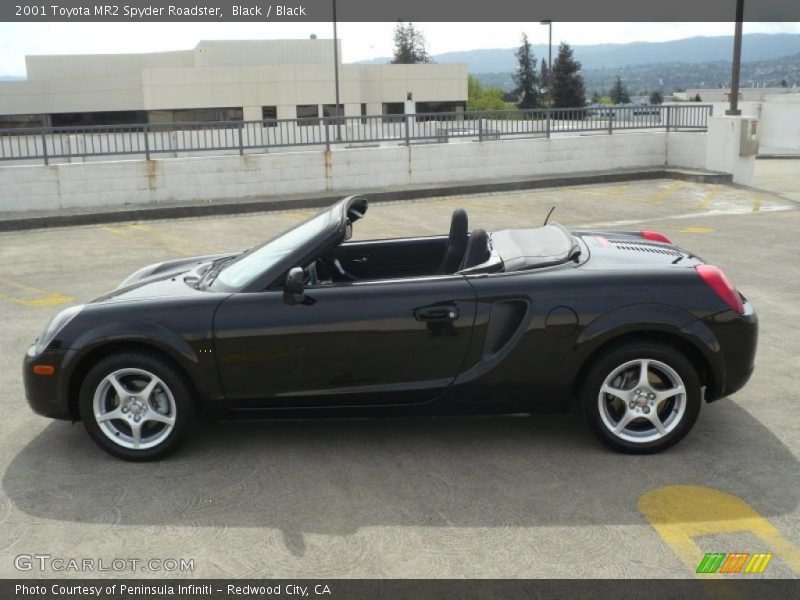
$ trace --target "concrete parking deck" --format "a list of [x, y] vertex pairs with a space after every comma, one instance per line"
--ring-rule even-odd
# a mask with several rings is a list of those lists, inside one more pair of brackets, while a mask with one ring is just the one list
[[[692, 577], [702, 552], [775, 552], [763, 577], [800, 576], [800, 439], [797, 374], [800, 370], [800, 277], [797, 265], [800, 207], [789, 194], [672, 180], [655, 180], [447, 197], [375, 205], [355, 230], [359, 238], [446, 232], [451, 211], [460, 206], [469, 212], [471, 226], [491, 229], [540, 224], [552, 205], [558, 206], [553, 218], [569, 226], [656, 229], [723, 268], [754, 304], [762, 322], [757, 368], [749, 385], [735, 396], [704, 407], [694, 432], [674, 449], [658, 456], [624, 456], [606, 449], [572, 416], [227, 423], [201, 427], [178, 455], [157, 464], [127, 464], [111, 458], [94, 446], [79, 425], [49, 421], [30, 413], [24, 398], [19, 364], [28, 345], [58, 310], [101, 294], [140, 266], [171, 257], [245, 248], [312, 214], [312, 209], [247, 215], [109, 224], [0, 234], [0, 301], [4, 342], [0, 351], [0, 474], [0, 577], [20, 576], [13, 563], [18, 554], [44, 553], [65, 558], [194, 558], [196, 577]], [[800, 169], [791, 161], [769, 161], [772, 178], [800, 177]], [[176, 573], [124, 571], [121, 576], [168, 576]], [[715, 507], [698, 517], [697, 506]]]

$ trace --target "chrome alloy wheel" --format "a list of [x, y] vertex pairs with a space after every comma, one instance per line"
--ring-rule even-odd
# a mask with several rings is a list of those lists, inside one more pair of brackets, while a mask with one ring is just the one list
[[652, 359], [637, 359], [626, 362], [614, 369], [605, 379], [598, 395], [598, 408], [604, 426], [615, 436], [623, 440], [634, 443], [647, 443], [662, 439], [677, 427], [683, 418], [687, 405], [686, 391], [683, 381], [675, 370], [663, 362]]
[[94, 418], [104, 435], [121, 447], [132, 449], [147, 449], [158, 445], [168, 437], [174, 428], [176, 415], [176, 403], [172, 393], [164, 382], [151, 372], [136, 368], [126, 368], [112, 372], [102, 379], [95, 390], [93, 401]]

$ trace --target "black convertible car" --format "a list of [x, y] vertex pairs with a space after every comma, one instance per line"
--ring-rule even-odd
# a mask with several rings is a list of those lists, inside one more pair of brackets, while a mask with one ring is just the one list
[[618, 450], [643, 453], [663, 450], [684, 437], [693, 426], [703, 401], [712, 401], [739, 390], [752, 374], [758, 323], [752, 307], [719, 270], [655, 232], [571, 231], [554, 223], [535, 228], [469, 232], [465, 211], [454, 212], [449, 235], [349, 242], [354, 224], [367, 213], [367, 199], [352, 195], [266, 243], [241, 253], [169, 261], [140, 269], [111, 292], [87, 304], [66, 309], [54, 318], [28, 351], [23, 365], [27, 399], [35, 412], [45, 416], [82, 422], [94, 441], [115, 456], [133, 460], [155, 459], [174, 449], [198, 412], [220, 417], [469, 412], [524, 413], [551, 405], [579, 408], [600, 438]]

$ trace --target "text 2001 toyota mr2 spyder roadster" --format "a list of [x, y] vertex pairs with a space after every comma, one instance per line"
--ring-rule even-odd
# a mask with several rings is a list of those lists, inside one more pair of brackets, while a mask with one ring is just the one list
[[663, 450], [684, 437], [694, 424], [702, 404], [738, 391], [752, 374], [758, 325], [753, 308], [720, 271], [655, 232], [571, 231], [555, 223], [535, 228], [469, 232], [465, 211], [454, 212], [449, 235], [350, 242], [353, 224], [366, 214], [367, 199], [353, 195], [274, 239], [241, 253], [169, 261], [140, 269], [113, 291], [85, 305], [68, 308], [53, 319], [26, 354], [24, 366], [25, 393], [34, 411], [48, 417], [82, 421], [91, 437], [108, 452], [128, 460], [159, 458], [176, 446], [197, 412], [220, 416], [477, 412], [527, 413], [548, 402], [579, 408], [600, 438], [616, 449], [641, 453]]

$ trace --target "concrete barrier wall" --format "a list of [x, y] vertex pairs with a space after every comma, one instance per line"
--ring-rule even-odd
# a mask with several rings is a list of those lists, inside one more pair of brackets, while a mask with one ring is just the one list
[[667, 135], [666, 166], [694, 169], [706, 169], [706, 150], [708, 143], [708, 135], [704, 133], [674, 132]]
[[[757, 118], [759, 122], [759, 155], [765, 156], [776, 155], [800, 156], [800, 93], [766, 95], [761, 101], [740, 102], [739, 106], [743, 116]], [[723, 117], [730, 104], [726, 102], [714, 102], [713, 107], [713, 115]]]
[[707, 169], [721, 172], [732, 173], [734, 183], [745, 185], [753, 185], [754, 181], [755, 161], [755, 147], [752, 154], [742, 147], [743, 131], [747, 132], [754, 119], [723, 116], [709, 119], [708, 142], [705, 149], [706, 154], [705, 163]]
[[766, 97], [761, 109], [759, 153], [763, 155], [795, 155], [800, 156], [800, 93], [769, 96]]
[[593, 135], [553, 138], [399, 146], [234, 156], [124, 161], [0, 167], [0, 211], [37, 210], [131, 204], [204, 201], [330, 192], [370, 191], [386, 187], [460, 183], [628, 168], [672, 166], [702, 168], [706, 162], [706, 133], [645, 132], [614, 135]]

